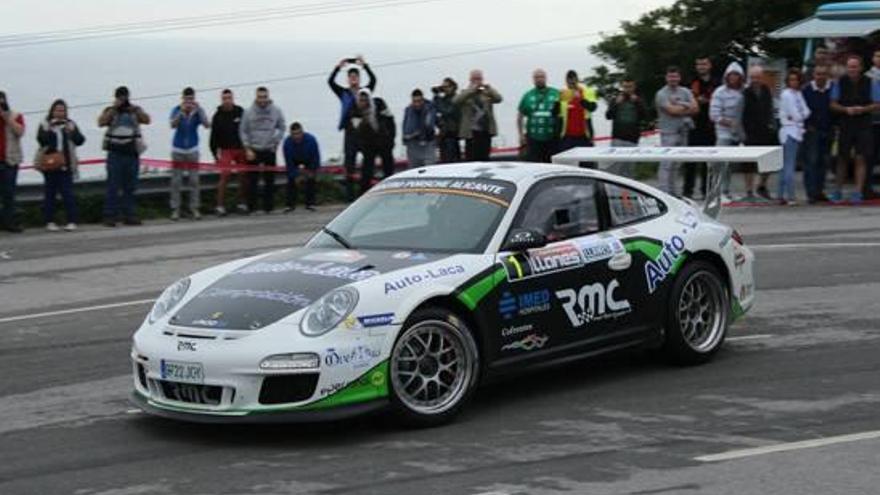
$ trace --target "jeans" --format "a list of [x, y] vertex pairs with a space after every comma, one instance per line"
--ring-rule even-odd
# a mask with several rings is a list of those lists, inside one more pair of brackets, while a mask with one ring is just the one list
[[[295, 209], [298, 198], [298, 192], [297, 181], [299, 174], [299, 170], [288, 170], [287, 176], [286, 193], [286, 207]], [[316, 202], [316, 170], [305, 170], [305, 204], [307, 207], [314, 206]]]
[[360, 187], [360, 195], [366, 193], [372, 185], [374, 174], [376, 157], [381, 158], [382, 162], [383, 178], [386, 179], [394, 173], [395, 167], [395, 163], [392, 152], [392, 148], [388, 147], [383, 149], [367, 148], [362, 150], [364, 160], [361, 168]]
[[473, 131], [471, 138], [466, 140], [465, 151], [466, 160], [471, 161], [487, 161], [490, 159], [491, 147], [491, 136], [488, 132], [482, 131]]
[[455, 163], [461, 161], [461, 156], [460, 139], [456, 136], [445, 136], [440, 139], [440, 163]]
[[[254, 171], [248, 172], [248, 207], [250, 211], [255, 211], [257, 207], [257, 195], [260, 178], [262, 177], [263, 186], [262, 191], [262, 206], [264, 211], [268, 213], [272, 211], [274, 207], [275, 177], [275, 171], [271, 170], [266, 170], [262, 171]], [[276, 150], [255, 150], [255, 160], [248, 163], [251, 165], [273, 167], [277, 164]]]
[[129, 154], [110, 151], [107, 156], [106, 164], [107, 178], [107, 185], [104, 209], [104, 220], [113, 221], [122, 216], [127, 219], [135, 219], [135, 192], [138, 184], [139, 166], [139, 157], [135, 154]]
[[875, 165], [880, 164], [880, 124], [874, 122], [873, 127], [873, 140], [874, 148], [872, 157], [866, 157], [866, 186], [865, 184], [866, 191], [873, 191], [874, 179]]
[[790, 136], [787, 136], [783, 147], [783, 168], [780, 174], [778, 186], [778, 198], [793, 201], [795, 198], [795, 171], [800, 143], [801, 142]]
[[346, 128], [344, 131], [343, 141], [344, 149], [344, 166], [346, 174], [345, 185], [346, 198], [349, 203], [355, 200], [354, 184], [354, 177], [356, 173], [357, 155], [361, 150], [355, 132]]
[[556, 140], [552, 139], [544, 141], [527, 137], [526, 156], [526, 160], [530, 162], [545, 163], [550, 163], [553, 155], [558, 147]]
[[[626, 177], [633, 178], [635, 174], [633, 171], [635, 164], [628, 162], [613, 162], [606, 171], [611, 173]], [[637, 147], [639, 143], [617, 138], [613, 138], [611, 144], [612, 147]]]
[[54, 221], [56, 201], [56, 197], [60, 192], [64, 206], [68, 223], [78, 223], [78, 214], [76, 200], [73, 191], [73, 173], [69, 170], [56, 170], [58, 171], [44, 172], [44, 197], [43, 206], [44, 220], [47, 224]]
[[0, 227], [12, 227], [15, 223], [15, 195], [18, 170], [18, 166], [13, 166], [0, 161], [0, 204]]
[[179, 210], [181, 206], [181, 199], [183, 187], [184, 175], [187, 175], [187, 179], [189, 192], [189, 208], [192, 213], [198, 212], [200, 205], [200, 190], [198, 165], [199, 157], [199, 153], [180, 153], [172, 152], [171, 186], [170, 195], [170, 208], [175, 211]]
[[431, 139], [430, 141], [420, 141], [410, 142], [406, 144], [407, 158], [410, 167], [420, 167], [426, 165], [432, 165], [436, 163], [436, 143]]
[[[709, 166], [707, 167], [717, 173], [721, 184], [721, 193], [726, 196], [730, 197], [731, 173], [731, 167], [729, 162], [718, 162], [707, 165]], [[739, 140], [731, 136], [722, 135], [717, 137], [716, 146], [722, 146], [726, 147], [735, 146], [740, 146], [741, 144]]]
[[[658, 173], [659, 189], [669, 194], [676, 195], [676, 180], [678, 175], [679, 163], [665, 161], [660, 163]], [[676, 133], [661, 133], [660, 138], [661, 146], [667, 146], [676, 147], [688, 145], [688, 131], [684, 128]]]
[[805, 133], [803, 145], [804, 167], [804, 182], [808, 199], [817, 199], [821, 197], [824, 191], [825, 180], [828, 168], [831, 166], [831, 137], [828, 131], [822, 131], [810, 130]]

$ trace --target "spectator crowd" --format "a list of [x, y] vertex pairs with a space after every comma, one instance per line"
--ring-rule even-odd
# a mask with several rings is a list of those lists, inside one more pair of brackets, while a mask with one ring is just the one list
[[[614, 95], [608, 95], [605, 117], [612, 123], [611, 146], [638, 146], [644, 131], [650, 128], [652, 111], [656, 113], [656, 128], [661, 146], [782, 146], [784, 159], [774, 196], [768, 189], [768, 177], [745, 165], [743, 201], [772, 200], [786, 205], [795, 204], [795, 167], [801, 162], [808, 203], [847, 200], [854, 203], [876, 196], [871, 183], [873, 167], [880, 158], [880, 49], [876, 50], [866, 72], [862, 58], [853, 54], [846, 60], [846, 73], [833, 81], [830, 68], [817, 53], [816, 64], [806, 74], [797, 69], [787, 70], [777, 108], [764, 68], [730, 63], [719, 80], [708, 57], [697, 58], [694, 65], [695, 78], [687, 85], [678, 66], [666, 69], [665, 84], [649, 101], [641, 96], [634, 80], [624, 77]], [[184, 216], [199, 220], [202, 212], [200, 174], [205, 168], [199, 153], [202, 128], [209, 132], [209, 147], [219, 176], [214, 212], [221, 217], [227, 215], [227, 186], [236, 180], [236, 213], [271, 212], [275, 206], [276, 172], [286, 174], [285, 213], [295, 210], [303, 187], [305, 209], [314, 211], [321, 154], [318, 139], [299, 122], [287, 123], [282, 109], [273, 103], [268, 88], [260, 86], [247, 110], [237, 104], [232, 90], [222, 90], [219, 105], [210, 117], [190, 86], [182, 90], [180, 102], [172, 108], [167, 120], [171, 129], [170, 218], [176, 222]], [[492, 138], [499, 132], [494, 109], [504, 98], [480, 70], [472, 70], [462, 90], [451, 76], [431, 88], [431, 99], [419, 88], [412, 90], [410, 104], [403, 110], [400, 131], [409, 167], [490, 159]], [[379, 160], [383, 178], [395, 173], [394, 149], [398, 131], [394, 113], [376, 91], [378, 78], [363, 57], [341, 59], [329, 74], [328, 85], [339, 101], [338, 130], [343, 133], [344, 193], [350, 202], [370, 189]], [[549, 162], [553, 153], [595, 144], [594, 120], [600, 98], [595, 88], [585, 85], [575, 71], [569, 70], [560, 89], [551, 86], [547, 72], [539, 68], [532, 73], [533, 86], [518, 100], [517, 125], [522, 156], [532, 162]], [[101, 146], [106, 153], [106, 192], [102, 214], [105, 226], [139, 225], [135, 197], [141, 168], [140, 157], [147, 147], [140, 129], [152, 123], [151, 116], [132, 101], [128, 87], [117, 87], [112, 103], [99, 114], [98, 125], [106, 129]], [[77, 149], [86, 140], [76, 123], [68, 117], [68, 105], [61, 99], [54, 101], [39, 125], [34, 165], [44, 176], [43, 214], [47, 230], [76, 230], [78, 215], [73, 183], [78, 175]], [[22, 140], [26, 124], [22, 115], [12, 109], [5, 93], [0, 94], [0, 227], [14, 233], [22, 230], [14, 215], [17, 175], [24, 158]], [[658, 168], [659, 187], [667, 192], [691, 197], [706, 190], [706, 167], [687, 167], [680, 179], [679, 164], [667, 161]], [[731, 164], [721, 164], [718, 169], [724, 200], [731, 200]], [[64, 228], [56, 222], [56, 205], [59, 195], [65, 211]], [[844, 183], [852, 163], [855, 187], [845, 196]], [[828, 188], [825, 182], [828, 170], [833, 169], [836, 182]]]

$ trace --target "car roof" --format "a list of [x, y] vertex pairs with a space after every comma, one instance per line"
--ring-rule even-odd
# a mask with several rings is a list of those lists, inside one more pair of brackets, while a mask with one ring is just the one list
[[611, 174], [591, 169], [586, 169], [565, 165], [525, 162], [499, 161], [497, 162], [470, 162], [427, 166], [408, 170], [394, 175], [393, 178], [441, 177], [470, 178], [474, 179], [478, 178], [502, 180], [509, 181], [517, 184], [552, 175], [573, 174], [599, 178], [609, 178], [616, 177]]

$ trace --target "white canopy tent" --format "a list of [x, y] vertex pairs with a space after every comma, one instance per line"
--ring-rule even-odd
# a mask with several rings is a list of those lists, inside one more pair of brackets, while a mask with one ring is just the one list
[[721, 167], [726, 163], [736, 162], [756, 163], [759, 172], [763, 173], [779, 171], [782, 167], [782, 148], [778, 146], [749, 146], [747, 147], [610, 147], [606, 148], [590, 147], [574, 148], [553, 156], [552, 163], [578, 166], [584, 163], [596, 163], [600, 169], [606, 169], [617, 163], [664, 162], [677, 162], [686, 164], [709, 163], [709, 172], [706, 198], [702, 209], [711, 217], [717, 217], [721, 208]]

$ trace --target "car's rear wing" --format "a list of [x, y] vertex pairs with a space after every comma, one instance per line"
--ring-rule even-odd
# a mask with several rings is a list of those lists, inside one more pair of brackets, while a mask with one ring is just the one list
[[704, 212], [712, 218], [717, 218], [721, 209], [721, 164], [735, 162], [757, 163], [758, 171], [763, 173], [779, 171], [782, 167], [782, 148], [778, 146], [766, 146], [726, 147], [581, 147], [571, 149], [553, 156], [552, 161], [557, 164], [578, 165], [585, 163], [596, 163], [600, 169], [606, 169], [620, 163], [659, 162], [678, 162], [690, 166], [700, 163], [709, 163], [709, 171], [706, 197], [702, 207]]

